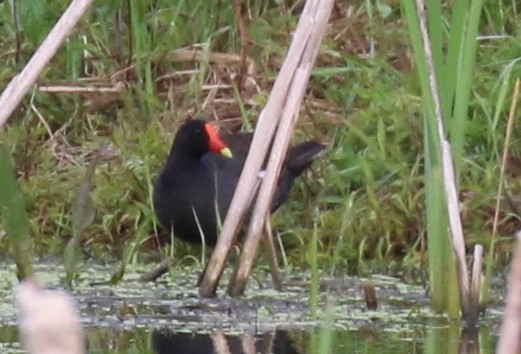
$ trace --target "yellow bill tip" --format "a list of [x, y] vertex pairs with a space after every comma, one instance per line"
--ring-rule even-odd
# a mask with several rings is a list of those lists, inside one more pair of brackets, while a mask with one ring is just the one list
[[227, 147], [222, 149], [221, 149], [220, 153], [225, 157], [230, 158], [230, 159], [233, 158], [233, 155], [231, 150]]

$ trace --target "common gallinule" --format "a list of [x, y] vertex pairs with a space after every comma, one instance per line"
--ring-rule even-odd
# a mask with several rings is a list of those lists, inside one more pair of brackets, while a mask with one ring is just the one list
[[[176, 135], [169, 155], [162, 171], [155, 182], [153, 197], [155, 211], [162, 226], [169, 230], [173, 230], [174, 235], [189, 243], [201, 244], [203, 236], [205, 244], [213, 246], [217, 240], [219, 225], [223, 222], [239, 179], [252, 138], [252, 133], [219, 134], [213, 125], [202, 120], [194, 119], [186, 122], [180, 127]], [[286, 201], [295, 178], [299, 176], [326, 147], [315, 141], [308, 141], [289, 148], [272, 207], [272, 212]], [[219, 217], [215, 214], [218, 209]]]

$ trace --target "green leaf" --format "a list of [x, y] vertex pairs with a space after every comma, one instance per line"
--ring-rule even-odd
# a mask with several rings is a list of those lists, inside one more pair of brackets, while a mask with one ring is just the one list
[[31, 250], [32, 246], [29, 235], [29, 221], [22, 193], [15, 177], [15, 171], [13, 162], [9, 153], [4, 145], [0, 143], [0, 215], [2, 218], [2, 224], [10, 241], [11, 249], [11, 254], [17, 265], [17, 275], [20, 280], [33, 273], [31, 262]]

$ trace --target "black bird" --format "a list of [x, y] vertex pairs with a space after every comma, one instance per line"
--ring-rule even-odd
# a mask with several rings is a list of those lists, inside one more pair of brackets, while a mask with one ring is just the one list
[[[211, 246], [216, 244], [220, 225], [224, 220], [240, 176], [252, 138], [252, 133], [219, 134], [213, 125], [202, 120], [195, 119], [186, 121], [179, 129], [175, 137], [171, 150], [164, 167], [156, 181], [153, 194], [153, 200], [155, 211], [160, 222], [167, 230], [173, 230], [174, 235], [191, 244], [201, 244], [204, 236], [204, 243]], [[289, 148], [271, 210], [274, 211], [286, 201], [294, 181], [326, 147], [315, 141], [308, 141]]]

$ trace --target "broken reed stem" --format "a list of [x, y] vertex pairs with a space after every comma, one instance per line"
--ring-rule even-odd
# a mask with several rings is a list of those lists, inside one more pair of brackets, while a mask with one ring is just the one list
[[[471, 299], [470, 299], [472, 308], [479, 307], [479, 299], [481, 284], [482, 277], [483, 253], [483, 246], [479, 244], [474, 246], [473, 264], [471, 276], [470, 293]], [[477, 320], [477, 318], [474, 319]]]
[[248, 202], [251, 198], [254, 185], [258, 177], [258, 173], [264, 160], [273, 137], [287, 94], [290, 83], [301, 57], [312, 30], [312, 23], [307, 14], [311, 11], [313, 3], [320, 0], [307, 0], [305, 7], [286, 57], [274, 85], [267, 104], [260, 115], [246, 161], [225, 219], [221, 233], [208, 264], [206, 271], [200, 285], [199, 294], [204, 297], [214, 296], [215, 292], [224, 269], [225, 263], [235, 239], [236, 233], [249, 206]]
[[41, 72], [56, 53], [63, 42], [72, 31], [79, 20], [83, 17], [93, 0], [73, 0], [51, 31], [29, 61], [20, 74], [16, 75], [10, 82], [0, 97], [0, 127], [2, 127], [21, 101], [26, 93], [35, 82]]
[[213, 332], [210, 336], [212, 344], [212, 349], [216, 352], [214, 353], [225, 354], [231, 354], [231, 353], [228, 341], [223, 330], [218, 329]]

